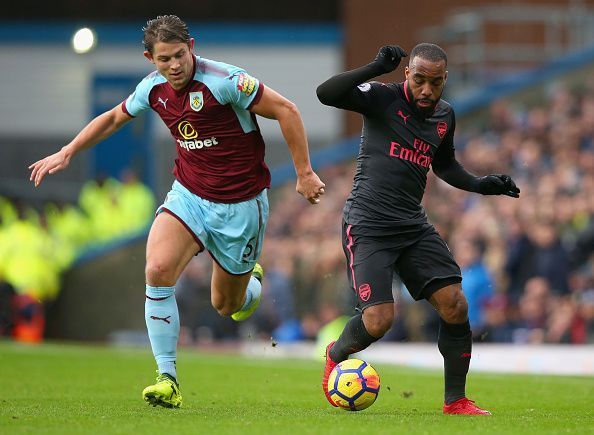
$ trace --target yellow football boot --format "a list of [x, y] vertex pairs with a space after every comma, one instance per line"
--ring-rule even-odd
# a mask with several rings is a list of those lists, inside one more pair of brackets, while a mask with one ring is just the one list
[[167, 373], [157, 375], [156, 383], [145, 388], [142, 394], [144, 400], [152, 406], [162, 406], [168, 408], [179, 408], [182, 403], [182, 398], [177, 381]]

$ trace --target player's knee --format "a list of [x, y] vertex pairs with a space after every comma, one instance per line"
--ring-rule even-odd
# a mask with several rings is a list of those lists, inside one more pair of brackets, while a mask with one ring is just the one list
[[376, 307], [371, 307], [365, 310], [363, 319], [364, 321], [365, 328], [370, 335], [377, 338], [381, 337], [387, 333], [393, 325], [394, 319], [394, 314], [393, 307], [385, 308], [375, 308], [380, 306], [374, 306]]
[[163, 262], [152, 260], [154, 261], [148, 261], [145, 268], [145, 272], [146, 282], [156, 286], [171, 286], [175, 285], [176, 278], [175, 275], [175, 268]]
[[226, 297], [223, 295], [218, 294], [211, 297], [211, 303], [214, 309], [222, 316], [229, 317], [240, 309], [242, 304], [240, 300], [237, 300], [233, 298]]
[[215, 307], [215, 308], [220, 316], [225, 317], [229, 317], [233, 314], [238, 311], [238, 308], [233, 308], [232, 306], [226, 305], [222, 305], [224, 306]]
[[446, 322], [451, 323], [462, 323], [466, 321], [468, 317], [468, 305], [465, 297], [461, 294], [454, 297], [449, 300], [443, 305], [441, 309], [442, 317]]

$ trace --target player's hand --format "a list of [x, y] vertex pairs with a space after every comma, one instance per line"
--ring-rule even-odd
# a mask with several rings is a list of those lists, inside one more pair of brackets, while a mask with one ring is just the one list
[[296, 191], [306, 198], [311, 204], [318, 204], [320, 201], [320, 197], [325, 193], [324, 189], [325, 185], [320, 179], [315, 172], [312, 171], [304, 175], [298, 176], [297, 181], [296, 187]]
[[374, 61], [381, 69], [382, 73], [388, 73], [394, 71], [399, 65], [401, 61], [402, 57], [407, 57], [408, 55], [406, 51], [399, 46], [395, 45], [388, 45], [380, 48], [378, 53], [374, 60]]
[[519, 198], [520, 190], [509, 175], [501, 174], [492, 174], [479, 178], [479, 193], [486, 195], [505, 195], [516, 198]]
[[35, 187], [39, 186], [44, 177], [48, 174], [52, 174], [61, 170], [62, 170], [68, 166], [70, 162], [70, 157], [63, 149], [32, 164], [27, 168], [31, 170], [30, 181], [34, 182]]

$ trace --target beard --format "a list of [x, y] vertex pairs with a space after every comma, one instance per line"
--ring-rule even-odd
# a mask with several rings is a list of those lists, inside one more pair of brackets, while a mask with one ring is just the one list
[[417, 110], [422, 117], [427, 118], [431, 117], [433, 114], [437, 105], [438, 100], [436, 101], [431, 101], [431, 105], [427, 106], [420, 106], [418, 102], [420, 100], [418, 100], [414, 102]]
[[[438, 96], [434, 99], [428, 100], [430, 99], [426, 99], [420, 98], [414, 100], [414, 106], [417, 112], [420, 116], [424, 118], [428, 118], [432, 116], [441, 97], [443, 93], [443, 86]], [[409, 82], [408, 84], [408, 80], [406, 84], [409, 94], [414, 97], [414, 93], [413, 93]], [[426, 102], [430, 102], [431, 104], [427, 106], [423, 106], [419, 105], [420, 101]]]

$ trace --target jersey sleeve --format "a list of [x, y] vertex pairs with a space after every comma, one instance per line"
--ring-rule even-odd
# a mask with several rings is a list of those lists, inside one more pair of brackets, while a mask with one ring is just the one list
[[394, 95], [394, 91], [384, 84], [380, 82], [365, 82], [355, 87], [341, 99], [339, 107], [343, 109], [357, 112], [367, 116], [372, 116], [381, 115], [389, 104], [393, 101]]
[[137, 86], [135, 90], [122, 104], [123, 111], [129, 115], [135, 117], [139, 115], [150, 108], [149, 95], [154, 85], [158, 83], [155, 72], [153, 72], [143, 79]]
[[230, 104], [238, 107], [242, 109], [248, 109], [260, 99], [263, 90], [263, 86], [258, 79], [250, 75], [245, 70], [238, 68], [231, 70], [227, 79], [221, 82], [221, 85], [218, 90], [222, 104]]

